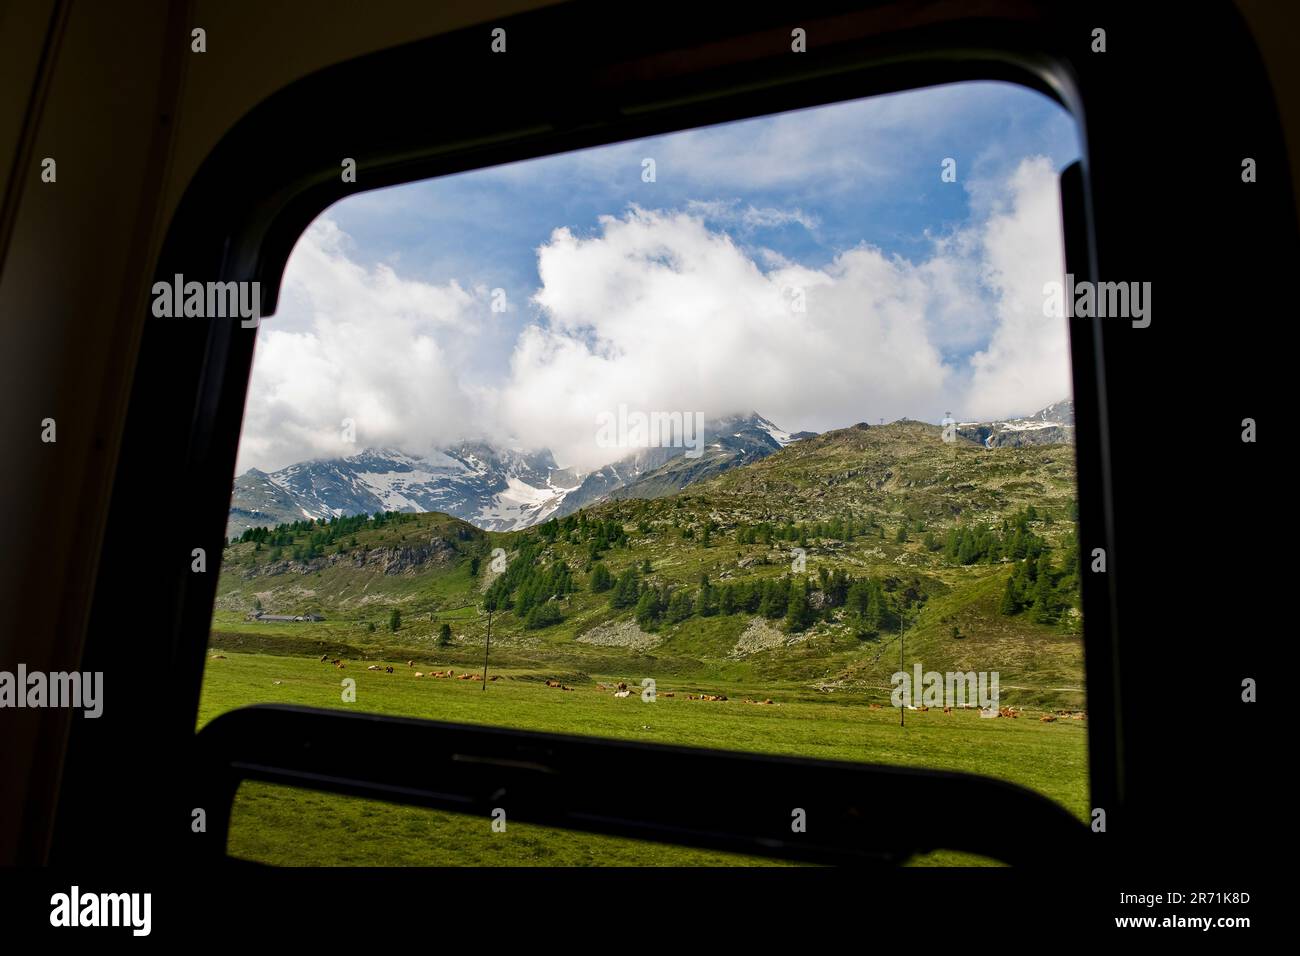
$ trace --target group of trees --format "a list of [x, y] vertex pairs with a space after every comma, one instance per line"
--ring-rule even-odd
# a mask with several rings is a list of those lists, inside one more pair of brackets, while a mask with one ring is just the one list
[[[1047, 542], [1030, 528], [1030, 523], [1039, 519], [1035, 508], [1029, 506], [1002, 522], [1000, 532], [984, 524], [973, 527], [963, 526], [951, 529], [943, 548], [945, 558], [953, 564], [998, 563], [1004, 560], [1036, 560], [1047, 546]], [[933, 550], [939, 550], [934, 539], [927, 538], [927, 545]]]
[[[844, 570], [827, 571], [824, 567], [816, 578], [788, 575], [714, 585], [704, 573], [695, 589], [645, 581], [638, 567], [628, 567], [609, 589], [611, 606], [618, 609], [635, 608], [635, 617], [642, 630], [653, 631], [662, 624], [675, 624], [696, 616], [705, 618], [717, 615], [754, 614], [772, 620], [784, 620], [788, 631], [800, 632], [820, 620], [832, 620], [838, 608], [844, 608], [844, 617], [863, 638], [897, 628], [900, 620], [895, 601], [880, 579], [850, 577]], [[909, 601], [919, 597], [914, 590], [897, 596], [897, 601]]]
[[1003, 615], [1027, 614], [1037, 623], [1050, 624], [1056, 622], [1067, 608], [1078, 605], [1079, 597], [1079, 556], [1075, 535], [1071, 532], [1061, 544], [1062, 562], [1060, 568], [1054, 568], [1050, 551], [1042, 547], [1035, 556], [1027, 556], [1017, 562], [1006, 584], [999, 608]]
[[356, 532], [406, 523], [415, 520], [417, 516], [411, 513], [389, 511], [321, 519], [307, 519], [278, 525], [273, 528], [261, 526], [247, 529], [237, 538], [232, 538], [231, 543], [255, 542], [255, 550], [259, 551], [265, 546], [272, 548], [271, 561], [279, 560], [283, 553], [282, 549], [289, 547], [294, 560], [310, 560], [325, 553], [325, 549], [347, 538], [348, 547], [357, 547]]
[[521, 546], [502, 574], [492, 582], [485, 593], [484, 604], [486, 611], [511, 610], [531, 629], [540, 629], [560, 622], [563, 618], [558, 600], [579, 589], [565, 561], [556, 560], [544, 566], [540, 562], [542, 544], [534, 539], [527, 539]]
[[770, 522], [738, 523], [736, 527], [736, 540], [738, 544], [757, 544], [770, 545], [775, 542], [791, 542], [803, 547], [813, 539], [849, 541], [861, 536], [879, 533], [880, 527], [874, 518], [856, 519], [850, 516], [833, 518], [828, 521], [804, 522], [795, 523], [788, 520], [779, 524]]
[[579, 511], [562, 519], [555, 519], [538, 526], [538, 531], [542, 540], [549, 544], [562, 540], [571, 544], [588, 543], [588, 557], [593, 561], [612, 548], [625, 548], [629, 546], [628, 536], [622, 521], [615, 518], [589, 519], [585, 511]]

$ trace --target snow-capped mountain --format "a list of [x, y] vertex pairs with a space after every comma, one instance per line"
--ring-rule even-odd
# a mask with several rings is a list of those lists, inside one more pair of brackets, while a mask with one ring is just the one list
[[523, 452], [501, 449], [483, 441], [468, 442], [422, 457], [391, 449], [368, 449], [354, 456], [297, 463], [269, 474], [253, 468], [236, 479], [227, 535], [238, 535], [248, 527], [379, 511], [445, 512], [487, 530], [501, 531], [527, 527], [610, 497], [658, 497], [732, 467], [762, 458], [809, 434], [790, 435], [756, 413], [705, 422], [704, 446], [699, 457], [686, 457], [687, 447], [642, 448], [613, 463], [586, 475], [558, 467], [550, 451]]
[[957, 423], [957, 432], [962, 436], [981, 443], [987, 447], [1020, 446], [1035, 444], [1062, 443], [1072, 443], [1074, 439], [1074, 414], [1072, 400], [1066, 399], [1054, 403], [1027, 417], [984, 423]]
[[534, 524], [553, 514], [566, 494], [579, 483], [570, 471], [558, 468], [550, 451], [522, 452], [497, 448], [485, 442], [467, 442], [429, 455], [417, 456], [393, 449], [369, 449], [352, 456], [298, 463], [270, 474], [254, 469], [236, 478], [227, 534], [238, 534], [246, 527], [379, 511], [446, 512], [488, 530], [509, 530]]
[[[757, 461], [815, 433], [786, 431], [753, 412], [705, 422], [701, 454], [688, 456], [686, 447], [644, 447], [586, 475], [558, 466], [549, 450], [526, 452], [499, 448], [484, 441], [466, 442], [422, 457], [393, 449], [368, 449], [350, 457], [302, 462], [269, 474], [253, 468], [235, 480], [227, 534], [236, 536], [250, 527], [379, 511], [444, 512], [492, 532], [524, 528], [610, 498], [659, 498], [728, 470]], [[989, 447], [1072, 442], [1074, 438], [1073, 404], [1067, 398], [1026, 417], [986, 423], [957, 423], [958, 434]]]
[[692, 483], [709, 478], [731, 468], [761, 459], [812, 433], [804, 432], [793, 435], [784, 431], [755, 412], [705, 422], [704, 439], [698, 456], [687, 455], [689, 449], [681, 447], [639, 449], [630, 455], [585, 476], [580, 486], [566, 497], [556, 513], [562, 516], [592, 503], [610, 498], [653, 498], [671, 494]]

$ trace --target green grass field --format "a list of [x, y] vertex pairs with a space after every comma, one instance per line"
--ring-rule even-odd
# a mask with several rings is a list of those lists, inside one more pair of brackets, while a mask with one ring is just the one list
[[[349, 659], [343, 672], [294, 647], [292, 656], [264, 652], [279, 643], [274, 636], [246, 635], [257, 652], [235, 650], [242, 637], [231, 633], [216, 639], [205, 675], [198, 726], [222, 713], [249, 704], [274, 702], [642, 741], [967, 771], [1003, 779], [1042, 792], [1082, 820], [1087, 820], [1086, 721], [1041, 722], [1031, 713], [1019, 719], [981, 720], [976, 712], [908, 712], [906, 728], [899, 728], [897, 709], [870, 709], [865, 694], [842, 693], [813, 696], [802, 684], [711, 682], [695, 675], [679, 680], [651, 672], [567, 673], [515, 666], [489, 670], [503, 677], [482, 690], [477, 682], [416, 677], [404, 659]], [[506, 833], [492, 832], [490, 820], [259, 784], [244, 784], [236, 801], [229, 847], [231, 856], [281, 865], [746, 865], [766, 862], [736, 856], [508, 823]], [[644, 676], [656, 677], [658, 700], [647, 704], [636, 694], [621, 700], [597, 689], [595, 682], [625, 680], [636, 688]], [[980, 860], [940, 851], [913, 862], [936, 865], [976, 863]], [[421, 670], [444, 669], [461, 655], [451, 652], [445, 661], [427, 654], [416, 659]], [[685, 693], [726, 693], [727, 702], [688, 701]], [[343, 703], [341, 680], [356, 680], [356, 703]], [[567, 692], [544, 686], [547, 677], [558, 677], [577, 690]], [[394, 664], [394, 675], [365, 670], [369, 663]], [[743, 703], [744, 696], [775, 701], [771, 706]]]

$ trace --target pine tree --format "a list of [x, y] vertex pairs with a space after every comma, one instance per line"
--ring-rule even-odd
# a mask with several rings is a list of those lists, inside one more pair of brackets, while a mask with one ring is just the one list
[[694, 612], [694, 604], [689, 593], [682, 589], [674, 592], [670, 598], [665, 618], [668, 623], [678, 623], [691, 617]]
[[1037, 560], [1033, 593], [1034, 619], [1040, 623], [1050, 623], [1054, 617], [1054, 602], [1052, 584], [1052, 572], [1049, 552], [1043, 551]]
[[590, 590], [594, 593], [601, 593], [608, 590], [614, 585], [614, 578], [604, 564], [596, 563], [592, 568], [589, 581]]
[[806, 586], [802, 580], [792, 580], [790, 585], [789, 598], [787, 603], [786, 618], [787, 631], [798, 632], [804, 630], [811, 621], [811, 614], [807, 599]]
[[1008, 577], [999, 608], [1000, 613], [1007, 616], [1014, 615], [1020, 609], [1016, 594], [1015, 577]]
[[653, 631], [658, 624], [659, 612], [657, 597], [653, 588], [647, 587], [641, 595], [636, 605], [635, 615], [638, 626], [644, 631]]
[[391, 632], [397, 632], [401, 626], [401, 618], [400, 611], [395, 608], [391, 610], [389, 620], [389, 628]]
[[452, 640], [452, 632], [450, 624], [444, 622], [440, 628], [438, 640], [438, 646], [443, 647], [451, 646]]
[[616, 608], [636, 607], [640, 591], [640, 582], [636, 567], [630, 567], [620, 576], [612, 594], [612, 606]]

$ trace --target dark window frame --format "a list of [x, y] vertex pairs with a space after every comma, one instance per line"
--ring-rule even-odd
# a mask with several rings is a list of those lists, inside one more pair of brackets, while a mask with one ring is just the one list
[[[741, 26], [733, 15], [691, 12], [690, 57], [681, 57], [683, 21], [665, 15], [629, 35], [612, 11], [578, 3], [504, 20], [511, 52], [495, 58], [488, 50], [489, 24], [361, 58], [310, 76], [272, 96], [236, 125], [203, 164], [174, 216], [155, 276], [165, 282], [175, 273], [204, 280], [261, 281], [264, 313], [273, 312], [283, 267], [298, 236], [331, 203], [358, 192], [521, 159], [794, 109], [964, 80], [1002, 80], [1040, 91], [1063, 105], [1077, 119], [1086, 171], [1088, 150], [1082, 101], [1068, 51], [1060, 48], [1056, 26], [1029, 14], [928, 23], [887, 6], [845, 12], [831, 3], [790, 18], [760, 10]], [[211, 781], [211, 760], [179, 773], [170, 761], [197, 756], [194, 730], [226, 519], [255, 336], [236, 321], [147, 319], [103, 552], [130, 540], [135, 516], [150, 495], [139, 479], [166, 464], [196, 508], [162, 530], [158, 565], [146, 577], [157, 596], [148, 649], [134, 652], [138, 670], [118, 683], [126, 692], [161, 693], [158, 705], [135, 718], [142, 733], [154, 732], [158, 749], [141, 783], [155, 788], [148, 824], [143, 808], [133, 815], [146, 830], [185, 812]], [[1071, 322], [1081, 548], [1112, 547], [1101, 323]], [[1084, 632], [1092, 806], [1115, 807], [1121, 802], [1113, 607], [1115, 576], [1083, 576]], [[106, 637], [132, 604], [109, 562], [98, 579], [84, 667], [98, 670], [120, 652]], [[1085, 174], [1064, 191], [1070, 271], [1091, 277], [1095, 251]], [[61, 809], [81, 803], [66, 784], [89, 778], [102, 766], [95, 727], [75, 726]], [[94, 815], [60, 813], [77, 821], [56, 833], [56, 852], [96, 826]], [[422, 88], [478, 89], [473, 102], [447, 103], [415, 94]], [[807, 28], [815, 54], [790, 54], [789, 33], [794, 26]], [[831, 790], [861, 773], [892, 773], [898, 769], [850, 764]], [[190, 573], [190, 551], [204, 547], [213, 566], [207, 574]], [[358, 185], [340, 183], [341, 158], [357, 159]], [[972, 776], [977, 791], [1005, 795], [1007, 783]], [[1023, 849], [1045, 834], [1013, 830], [1004, 836]], [[916, 770], [911, 775], [951, 783], [952, 773]], [[241, 762], [238, 753], [222, 753], [226, 769]], [[947, 797], [924, 798], [942, 812]]]

